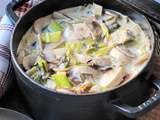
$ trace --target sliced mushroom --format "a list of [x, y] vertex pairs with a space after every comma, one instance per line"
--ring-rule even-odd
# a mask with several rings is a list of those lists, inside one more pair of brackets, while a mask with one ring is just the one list
[[120, 29], [116, 31], [111, 34], [111, 39], [113, 43], [118, 44], [123, 44], [129, 41], [134, 40], [135, 36], [134, 36], [133, 32], [128, 29]]
[[65, 40], [68, 41], [73, 41], [82, 40], [91, 36], [91, 32], [87, 25], [84, 23], [78, 23], [76, 24], [72, 24], [72, 29], [71, 27], [67, 27], [65, 30], [63, 35]]
[[70, 83], [74, 86], [76, 86], [83, 82], [80, 78], [72, 76], [70, 78]]
[[103, 69], [105, 67], [110, 67], [112, 64], [110, 57], [106, 56], [102, 57], [96, 57], [86, 56], [82, 54], [75, 54], [76, 60], [80, 63], [88, 64], [89, 65], [94, 66], [95, 65]]
[[56, 56], [57, 59], [59, 59], [65, 56], [66, 52], [66, 49], [64, 48], [59, 48], [55, 49], [52, 51]]
[[96, 65], [102, 67], [107, 66], [111, 66], [112, 63], [110, 57], [106, 56], [102, 57], [94, 57], [93, 60], [95, 64]]
[[45, 58], [48, 62], [55, 63], [57, 63], [57, 60], [59, 60], [65, 56], [66, 50], [65, 48], [59, 48], [55, 49], [46, 49], [43, 51]]
[[39, 49], [37, 49], [37, 43], [36, 45], [37, 41], [36, 43], [37, 37], [37, 35], [33, 32], [31, 32], [31, 28], [30, 30], [27, 30], [29, 31], [25, 34], [20, 43], [17, 50], [17, 59], [19, 64], [22, 64], [23, 62], [24, 57], [28, 55], [33, 53], [34, 51], [34, 55], [35, 54], [39, 53]]
[[89, 23], [88, 21], [88, 24], [87, 24], [91, 31], [91, 33], [89, 33], [93, 36], [92, 37], [94, 40], [98, 38], [98, 39], [102, 39], [101, 38], [103, 34], [102, 28], [101, 28], [100, 24], [96, 21], [92, 21]]
[[115, 87], [120, 84], [123, 80], [123, 78], [126, 74], [125, 69], [122, 67], [117, 67], [119, 68], [115, 68], [108, 71], [101, 76], [98, 82], [100, 86], [101, 86], [106, 89], [110, 89]]
[[55, 53], [54, 54], [52, 50], [45, 50], [44, 52], [44, 56], [46, 61], [52, 63], [57, 63], [57, 61]]
[[23, 62], [23, 60], [25, 56], [25, 51], [23, 50], [20, 52], [19, 53], [17, 57], [17, 60], [19, 64], [22, 64]]
[[73, 24], [73, 28], [75, 32], [75, 34], [77, 38], [78, 39], [82, 39], [90, 37], [91, 32], [87, 25], [84, 23], [80, 23], [76, 24]]
[[128, 63], [134, 58], [136, 57], [133, 53], [126, 48], [121, 46], [117, 46], [117, 47], [112, 49], [110, 53], [110, 55], [113, 59], [113, 61], [114, 61], [116, 65], [124, 65]]
[[23, 62], [23, 67], [27, 70], [31, 68], [35, 63], [38, 55], [36, 54], [31, 54], [29, 55], [24, 57]]
[[40, 34], [44, 28], [50, 24], [52, 20], [51, 17], [51, 15], [50, 15], [46, 17], [42, 17], [35, 21], [33, 25], [33, 30], [34, 30], [36, 34]]
[[71, 71], [73, 76], [77, 76], [81, 74], [89, 74], [95, 76], [98, 74], [98, 71], [97, 71], [92, 68], [88, 66], [76, 66], [72, 68]]
[[74, 55], [76, 59], [79, 63], [89, 64], [90, 65], [94, 64], [92, 60], [92, 57], [88, 56], [86, 56], [82, 54], [75, 53], [75, 55]]
[[37, 48], [34, 46], [34, 42], [35, 43], [37, 39], [37, 35], [33, 32], [30, 30], [32, 29], [28, 30], [27, 32], [23, 37], [19, 45], [17, 50], [17, 54], [18, 54], [22, 51], [24, 50], [25, 52], [25, 54], [29, 54], [32, 53], [32, 50]]
[[73, 84], [76, 85], [83, 82], [84, 80], [88, 80], [92, 81], [96, 78], [99, 73], [99, 72], [88, 66], [77, 66], [73, 67], [70, 71], [70, 75], [69, 73], [70, 76], [70, 79]]
[[21, 54], [22, 51], [25, 52], [24, 48], [26, 48], [27, 43], [27, 39], [26, 39], [23, 37], [17, 49], [17, 53], [18, 57], [20, 53]]

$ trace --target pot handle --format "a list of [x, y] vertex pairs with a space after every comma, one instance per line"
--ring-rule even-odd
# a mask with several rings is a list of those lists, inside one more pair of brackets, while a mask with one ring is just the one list
[[28, 1], [29, 0], [11, 0], [13, 1], [9, 3], [6, 7], [6, 13], [9, 18], [14, 24], [18, 21], [19, 17], [15, 14], [14, 9], [18, 7], [17, 6], [24, 3]]
[[135, 107], [130, 106], [125, 104], [123, 104], [119, 101], [117, 101], [113, 103], [111, 103], [111, 107], [114, 108], [112, 109], [130, 118], [136, 118], [142, 115], [146, 112], [148, 111], [154, 107], [158, 104], [160, 103], [160, 80], [156, 80], [152, 82], [154, 86], [154, 87], [156, 90], [154, 94], [155, 95], [153, 95], [147, 100], [141, 104]]

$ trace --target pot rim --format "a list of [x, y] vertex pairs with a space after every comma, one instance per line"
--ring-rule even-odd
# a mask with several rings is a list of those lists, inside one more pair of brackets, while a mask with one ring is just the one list
[[[147, 62], [141, 71], [130, 80], [124, 84], [118, 86], [114, 88], [103, 92], [97, 93], [78, 94], [68, 94], [60, 92], [55, 91], [42, 85], [38, 83], [27, 75], [22, 69], [18, 63], [14, 54], [13, 47], [13, 40], [15, 33], [15, 31], [17, 27], [24, 17], [25, 16], [31, 12], [32, 12], [33, 9], [37, 9], [40, 5], [44, 4], [45, 1], [41, 2], [34, 6], [29, 10], [20, 18], [18, 20], [15, 24], [15, 26], [12, 33], [10, 40], [10, 50], [12, 62], [13, 62], [18, 70], [18, 72], [19, 72], [29, 81], [33, 84], [34, 84], [38, 87], [48, 92], [54, 93], [62, 95], [73, 96], [90, 96], [106, 94], [107, 93], [117, 91], [122, 88], [126, 86], [135, 80], [135, 78], [137, 78], [144, 70], [148, 65], [151, 60], [151, 59], [153, 56], [155, 48], [155, 37], [152, 26], [151, 25], [147, 18], [142, 14], [138, 12], [135, 9], [134, 12], [135, 12], [142, 16], [145, 21], [147, 24], [149, 28], [150, 33], [149, 33], [151, 36], [150, 40], [151, 48], [151, 52], [150, 52], [151, 54]], [[117, 11], [113, 10], [114, 11], [120, 14], [123, 14]], [[113, 9], [109, 9], [107, 10], [111, 10]]]

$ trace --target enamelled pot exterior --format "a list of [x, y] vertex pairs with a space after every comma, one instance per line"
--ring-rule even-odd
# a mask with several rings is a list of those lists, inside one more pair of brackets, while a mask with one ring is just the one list
[[[154, 83], [148, 79], [151, 74], [153, 64], [154, 60], [154, 49], [152, 55], [150, 60], [143, 71], [136, 77], [132, 80], [126, 84], [120, 87], [110, 91], [97, 94], [85, 95], [69, 95], [61, 93], [57, 93], [50, 90], [37, 83], [26, 75], [24, 71], [21, 68], [16, 61], [16, 52], [20, 41], [22, 37], [25, 33], [30, 27], [36, 19], [40, 17], [45, 16], [52, 13], [53, 11], [61, 9], [80, 5], [91, 2], [91, 3], [94, 1], [84, 0], [51, 0], [47, 0], [35, 6], [21, 18], [19, 19], [17, 23], [11, 39], [10, 45], [11, 55], [12, 61], [17, 79], [18, 84], [27, 102], [30, 113], [35, 120], [96, 120], [100, 119], [103, 120], [120, 120], [137, 117], [143, 114], [147, 111], [151, 109], [160, 102], [160, 94], [159, 96], [160, 82], [154, 82]], [[131, 17], [135, 21], [139, 22], [146, 30], [149, 34], [151, 41], [151, 47], [154, 47], [155, 39], [152, 29], [149, 23], [144, 16], [138, 13], [133, 10], [128, 8], [117, 2], [116, 3], [103, 0], [97, 0], [96, 3], [103, 5], [103, 7], [108, 9], [112, 9], [127, 15]], [[157, 91], [155, 95], [149, 98], [149, 92], [151, 88], [157, 88]], [[12, 20], [13, 17], [8, 12], [8, 14]]]

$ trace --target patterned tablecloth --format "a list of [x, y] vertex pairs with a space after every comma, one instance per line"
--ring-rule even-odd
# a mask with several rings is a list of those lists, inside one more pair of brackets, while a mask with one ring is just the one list
[[[138, 120], [160, 120], [160, 105], [158, 106], [154, 109], [143, 116], [137, 119]], [[27, 11], [30, 7], [38, 2], [38, 0], [30, 0], [30, 1], [26, 3], [15, 11], [18, 16], [22, 16], [23, 15], [25, 11]], [[157, 54], [156, 59], [154, 70], [153, 72], [154, 76], [156, 76], [157, 79], [160, 79], [160, 58]], [[18, 108], [22, 109], [24, 108], [20, 105], [18, 105], [17, 100], [16, 102], [13, 102], [14, 105]], [[6, 104], [0, 106], [3, 106], [8, 105], [6, 107], [9, 107], [10, 104], [13, 104], [11, 103], [7, 103], [7, 104], [5, 103]], [[14, 96], [15, 97], [19, 96], [19, 94], [15, 93], [11, 96]], [[18, 109], [17, 109], [18, 111], [23, 112], [25, 111], [22, 111]], [[11, 99], [11, 97], [7, 97], [7, 99]], [[21, 102], [21, 97], [20, 100], [18, 100], [18, 102]], [[13, 109], [14, 109], [16, 108], [10, 107]]]

